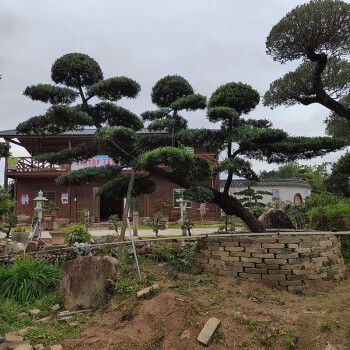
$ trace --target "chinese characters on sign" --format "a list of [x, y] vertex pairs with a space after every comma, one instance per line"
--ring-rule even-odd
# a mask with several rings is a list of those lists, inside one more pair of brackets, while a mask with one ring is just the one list
[[115, 165], [115, 162], [111, 158], [106, 155], [99, 155], [90, 159], [82, 161], [72, 163], [71, 168], [71, 170], [75, 170], [88, 167], [99, 167], [107, 165]]

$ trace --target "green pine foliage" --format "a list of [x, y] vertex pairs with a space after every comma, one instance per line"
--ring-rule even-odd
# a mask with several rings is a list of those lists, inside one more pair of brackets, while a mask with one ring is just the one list
[[293, 72], [288, 73], [271, 84], [264, 97], [264, 104], [273, 108], [282, 105], [288, 106], [300, 103], [306, 106], [315, 103], [321, 104], [346, 120], [350, 120], [350, 107], [339, 98], [348, 95], [349, 88], [350, 66], [348, 59], [350, 51], [350, 40], [348, 35], [350, 28], [350, 4], [340, 0], [311, 0], [310, 2], [298, 6], [284, 16], [272, 29], [266, 40], [267, 54], [272, 56], [273, 60], [282, 63], [295, 60], [302, 60], [300, 66]]
[[33, 258], [26, 258], [24, 259], [17, 259], [12, 265], [0, 266], [0, 295], [3, 297], [12, 299], [22, 304], [29, 303], [42, 298], [48, 293], [56, 291], [59, 285], [61, 277], [61, 270], [57, 263], [53, 265], [46, 260], [41, 260]]

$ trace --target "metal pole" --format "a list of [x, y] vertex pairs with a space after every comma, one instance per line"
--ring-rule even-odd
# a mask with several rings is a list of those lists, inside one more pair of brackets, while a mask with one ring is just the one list
[[133, 238], [133, 235], [131, 229], [129, 218], [127, 218], [127, 222], [129, 230], [130, 238], [132, 245], [132, 247], [136, 264], [138, 272], [139, 280], [141, 281], [142, 279], [139, 266], [136, 250]]

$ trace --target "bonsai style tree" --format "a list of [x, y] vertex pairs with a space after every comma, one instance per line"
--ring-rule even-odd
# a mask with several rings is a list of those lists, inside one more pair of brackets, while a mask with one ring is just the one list
[[333, 111], [343, 118], [350, 121], [350, 108], [346, 101], [339, 98], [348, 95], [350, 84], [350, 64], [347, 59], [350, 52], [350, 4], [339, 0], [313, 0], [308, 3], [298, 6], [287, 14], [272, 29], [266, 41], [267, 53], [272, 56], [274, 60], [283, 63], [294, 60], [302, 59], [303, 61], [294, 72], [289, 72], [281, 78], [273, 82], [264, 97], [264, 105], [274, 108], [281, 105], [290, 106], [299, 103], [305, 105], [318, 103]]
[[[135, 98], [140, 90], [139, 83], [125, 77], [119, 77], [104, 79], [101, 69], [97, 62], [87, 55], [76, 53], [65, 55], [55, 61], [51, 70], [51, 76], [56, 85], [42, 84], [26, 88], [24, 94], [29, 97], [52, 105], [44, 115], [33, 117], [16, 127], [19, 133], [41, 135], [58, 134], [71, 130], [77, 130], [88, 127], [96, 128], [94, 142], [84, 143], [63, 151], [39, 155], [38, 159], [58, 164], [70, 163], [89, 159], [102, 151], [113, 159], [116, 165], [88, 168], [72, 171], [58, 177], [57, 183], [66, 186], [76, 186], [82, 183], [97, 180], [107, 180], [98, 193], [103, 197], [122, 198], [128, 193], [133, 196], [153, 192], [155, 188], [154, 176], [160, 176], [184, 188], [188, 197], [198, 202], [212, 202], [217, 204], [229, 215], [235, 214], [242, 219], [252, 231], [259, 232], [264, 230], [253, 214], [236, 199], [229, 196], [228, 192], [233, 174], [253, 179], [255, 175], [245, 157], [272, 162], [283, 162], [287, 160], [305, 159], [324, 154], [342, 147], [345, 143], [336, 139], [292, 137], [281, 130], [271, 128], [271, 123], [265, 120], [242, 119], [242, 115], [249, 113], [259, 102], [259, 94], [249, 86], [241, 83], [231, 83], [218, 88], [209, 101], [208, 117], [210, 121], [222, 123], [219, 131], [204, 129], [186, 129], [186, 124], [178, 115], [179, 111], [203, 108], [205, 100], [203, 96], [194, 94], [192, 88], [185, 79], [175, 76], [160, 80], [155, 86], [152, 92], [152, 98], [161, 109], [154, 112], [147, 112], [141, 116], [148, 120], [152, 119], [151, 128], [155, 129], [156, 123], [164, 123], [158, 127], [166, 130], [155, 134], [136, 134], [143, 126], [143, 121], [133, 113], [115, 104], [123, 97]], [[227, 151], [227, 158], [213, 169], [205, 159], [196, 157], [185, 150], [185, 146], [205, 148], [212, 151]], [[200, 182], [211, 178], [213, 174], [226, 170], [228, 177], [223, 193], [209, 186], [202, 186]], [[132, 169], [130, 176], [121, 174], [123, 168]], [[92, 105], [92, 99], [101, 101]], [[135, 174], [136, 169], [143, 172]], [[123, 226], [121, 237], [123, 240]]]
[[[58, 134], [68, 131], [94, 127], [96, 130], [94, 142], [86, 142], [60, 152], [50, 153], [39, 155], [38, 159], [58, 164], [69, 163], [88, 159], [103, 152], [112, 158], [116, 165], [106, 165], [101, 167], [87, 168], [73, 171], [63, 175], [57, 180], [58, 184], [66, 186], [78, 185], [82, 183], [100, 179], [107, 180], [98, 193], [104, 197], [123, 198], [129, 183], [129, 175], [121, 176], [121, 170], [126, 167], [134, 168], [134, 158], [132, 154], [137, 146], [137, 132], [143, 128], [143, 123], [140, 118], [128, 110], [115, 104], [123, 97], [135, 98], [140, 90], [140, 85], [135, 81], [126, 77], [116, 77], [104, 79], [102, 71], [97, 62], [87, 55], [78, 53], [71, 53], [63, 56], [55, 61], [51, 69], [51, 77], [56, 85], [42, 84], [26, 87], [24, 94], [34, 100], [52, 104], [45, 115], [33, 117], [18, 125], [17, 131], [24, 134], [47, 135]], [[136, 175], [135, 184], [132, 195], [136, 196], [142, 193], [151, 193], [155, 187], [153, 180], [147, 175], [142, 174]], [[92, 105], [93, 98], [100, 101]]]
[[[266, 120], [243, 119], [243, 115], [247, 114], [258, 105], [260, 98], [258, 92], [248, 85], [240, 83], [229, 83], [220, 87], [214, 92], [209, 101], [207, 115], [210, 122], [221, 122], [220, 130], [200, 129], [188, 129], [184, 127], [174, 135], [175, 143], [164, 135], [160, 135], [154, 142], [155, 149], [142, 154], [139, 158], [140, 168], [147, 170], [150, 174], [160, 176], [186, 189], [185, 197], [201, 203], [206, 202], [217, 203], [226, 214], [239, 216], [253, 232], [264, 232], [263, 226], [251, 212], [241, 204], [239, 200], [229, 195], [229, 190], [233, 175], [242, 176], [248, 179], [258, 179], [246, 157], [247, 158], [279, 163], [301, 159], [307, 159], [344, 147], [344, 142], [339, 140], [325, 137], [314, 138], [302, 137], [292, 137], [280, 129], [273, 129], [271, 123]], [[185, 146], [198, 147], [204, 147], [209, 151], [217, 152], [221, 151], [226, 153], [226, 158], [212, 169], [207, 161], [186, 152]], [[223, 193], [210, 186], [204, 186], [198, 182], [210, 179], [212, 175], [221, 172], [227, 172], [227, 178]], [[172, 89], [164, 89], [164, 95]], [[173, 143], [173, 147], [163, 147]], [[165, 164], [168, 168], [158, 166]]]

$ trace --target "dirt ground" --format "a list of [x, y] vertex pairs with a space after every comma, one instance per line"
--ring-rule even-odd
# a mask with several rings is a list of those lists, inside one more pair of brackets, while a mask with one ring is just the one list
[[156, 275], [155, 283], [159, 283], [161, 290], [159, 294], [148, 300], [138, 300], [133, 296], [122, 301], [117, 298], [112, 299], [106, 307], [95, 312], [92, 321], [83, 324], [84, 330], [76, 339], [67, 339], [62, 343], [66, 349], [122, 350], [185, 349], [197, 350], [204, 348], [195, 339], [210, 316], [221, 320], [221, 327], [209, 349], [228, 349], [285, 349], [324, 350], [329, 342], [338, 350], [350, 348], [350, 277], [338, 282], [328, 281], [309, 286], [300, 294], [268, 288], [262, 284], [208, 275], [189, 275], [167, 270], [164, 266], [155, 265], [149, 268]]

